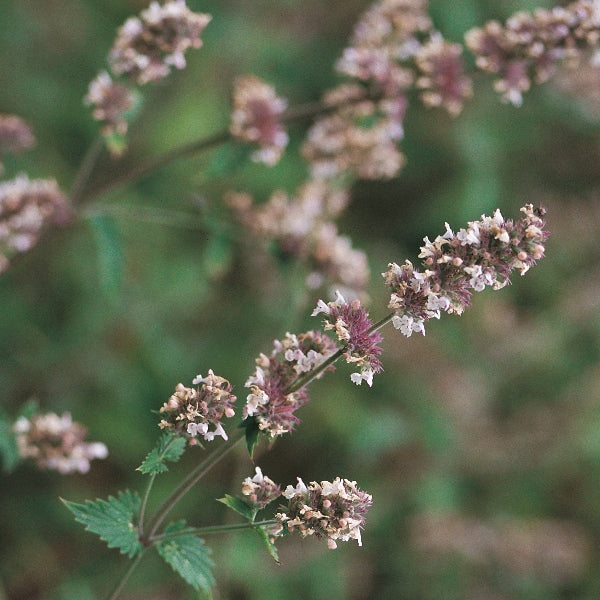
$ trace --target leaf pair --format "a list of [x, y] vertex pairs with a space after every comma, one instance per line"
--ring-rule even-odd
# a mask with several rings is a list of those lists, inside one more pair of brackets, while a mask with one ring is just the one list
[[[87, 501], [83, 504], [62, 500], [65, 505], [74, 515], [76, 520], [84, 525], [87, 530], [98, 535], [111, 548], [118, 548], [120, 552], [132, 558], [144, 550], [139, 537], [139, 532], [135, 520], [140, 508], [141, 501], [138, 493], [127, 491], [119, 492], [117, 498], [111, 497], [106, 500]], [[210, 556], [210, 550], [202, 539], [192, 534], [184, 534], [185, 521], [179, 521], [166, 527], [163, 535], [166, 539], [156, 541], [154, 545], [158, 553], [183, 579], [197, 590], [209, 593], [214, 583], [212, 572], [214, 564]], [[182, 532], [181, 536], [176, 534]]]

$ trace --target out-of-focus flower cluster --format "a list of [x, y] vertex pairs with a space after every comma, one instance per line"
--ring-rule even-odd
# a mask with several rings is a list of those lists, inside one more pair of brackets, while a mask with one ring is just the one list
[[44, 227], [54, 224], [59, 225], [66, 223], [69, 216], [68, 203], [65, 197], [54, 180], [29, 180], [27, 176], [21, 175], [14, 179], [0, 183], [0, 272], [4, 271], [9, 265], [11, 259], [15, 254], [25, 252], [32, 248], [37, 242]]
[[330, 337], [319, 331], [309, 331], [298, 335], [287, 333], [283, 340], [274, 340], [273, 349], [270, 356], [261, 353], [256, 360], [256, 369], [253, 375], [246, 380], [245, 386], [250, 389], [243, 412], [243, 419], [254, 418], [260, 430], [273, 437], [292, 431], [299, 420], [294, 414], [297, 409], [308, 401], [308, 395], [304, 385], [294, 390], [293, 386], [302, 375], [311, 371], [320, 365], [338, 349]]
[[[491, 21], [481, 28], [475, 28], [466, 33], [465, 39], [468, 47], [475, 54], [477, 67], [485, 71], [498, 74], [499, 78], [494, 85], [506, 101], [518, 106], [522, 101], [522, 93], [529, 89], [532, 82], [539, 83], [546, 81], [559, 65], [578, 66], [583, 57], [589, 55], [600, 39], [600, 3], [596, 0], [580, 0], [563, 7], [548, 9], [538, 9], [531, 15], [522, 11], [509, 18], [504, 26], [496, 21]], [[598, 53], [591, 59], [596, 62]]]
[[162, 79], [169, 75], [171, 68], [182, 69], [187, 65], [184, 54], [189, 48], [198, 48], [202, 46], [201, 34], [211, 18], [209, 15], [190, 11], [184, 0], [170, 0], [161, 6], [158, 2], [152, 2], [148, 9], [141, 12], [140, 17], [130, 17], [120, 29], [109, 56], [109, 60], [112, 72], [117, 75], [126, 74], [137, 83], [141, 84]]
[[344, 190], [336, 189], [326, 182], [312, 179], [300, 187], [295, 197], [290, 198], [285, 192], [276, 191], [266, 203], [255, 206], [249, 194], [230, 194], [227, 199], [228, 204], [234, 209], [240, 222], [263, 244], [275, 241], [280, 251], [307, 261], [311, 269], [306, 284], [313, 289], [326, 284], [332, 288], [339, 287], [360, 296], [368, 285], [369, 273], [366, 255], [361, 251], [352, 248], [350, 239], [340, 235], [334, 220], [348, 204], [348, 193]]
[[113, 155], [121, 153], [125, 147], [124, 137], [126, 133], [128, 120], [140, 99], [139, 94], [129, 86], [114, 79], [125, 76], [135, 84], [140, 85], [166, 78], [173, 68], [182, 69], [186, 67], [185, 52], [190, 48], [200, 48], [203, 43], [200, 36], [211, 19], [210, 15], [190, 11], [184, 0], [169, 0], [162, 5], [155, 1], [137, 17], [130, 17], [118, 31], [117, 37], [110, 51], [108, 59], [110, 73], [102, 70], [90, 84], [84, 102], [92, 107], [92, 116], [102, 124], [102, 132]]
[[[6, 154], [17, 154], [34, 146], [36, 142], [32, 128], [26, 121], [16, 115], [0, 114], [0, 159]], [[0, 161], [0, 175], [5, 169]]]
[[469, 306], [472, 291], [482, 291], [488, 286], [498, 290], [508, 283], [510, 273], [517, 268], [522, 276], [536, 261], [544, 256], [544, 242], [549, 234], [544, 229], [543, 209], [536, 209], [529, 204], [521, 209], [523, 216], [519, 221], [505, 220], [498, 209], [492, 217], [483, 216], [480, 221], [469, 223], [467, 229], [461, 229], [455, 234], [446, 223], [446, 234], [437, 237], [432, 243], [427, 237], [418, 258], [423, 259], [424, 272], [419, 272], [408, 260], [401, 266], [391, 263], [383, 276], [392, 293], [388, 306], [396, 312], [392, 322], [404, 335], [409, 336], [414, 332], [425, 333], [424, 325], [427, 320], [440, 317], [441, 312], [460, 314]]
[[413, 543], [421, 551], [427, 553], [428, 559], [455, 554], [474, 564], [498, 567], [519, 576], [534, 576], [540, 580], [555, 585], [565, 585], [576, 581], [590, 563], [592, 548], [592, 541], [588, 534], [573, 522], [551, 519], [538, 519], [529, 521], [521, 519], [505, 519], [493, 522], [451, 514], [436, 514], [424, 513], [414, 517], [410, 525]]
[[64, 413], [61, 417], [54, 413], [35, 414], [29, 418], [25, 417], [20, 417], [13, 426], [13, 430], [16, 435], [17, 449], [22, 459], [33, 459], [39, 468], [44, 469], [56, 470], [62, 474], [67, 474], [75, 472], [85, 473], [89, 471], [91, 460], [98, 458], [103, 459], [108, 455], [107, 447], [101, 442], [86, 443], [84, 440], [87, 434], [87, 429], [79, 423], [73, 422], [70, 413]]
[[312, 314], [314, 316], [322, 313], [325, 317], [324, 329], [334, 331], [340, 344], [344, 349], [343, 356], [347, 362], [361, 368], [358, 372], [351, 374], [351, 380], [359, 386], [364, 379], [371, 387], [374, 374], [379, 372], [383, 369], [379, 356], [383, 350], [378, 344], [383, 340], [378, 331], [372, 331], [373, 323], [367, 312], [361, 305], [359, 299], [348, 303], [338, 291], [335, 301], [326, 303], [320, 300]]
[[[229, 381], [215, 374], [210, 369], [206, 378], [199, 375], [194, 378], [193, 383], [197, 387], [189, 388], [180, 383], [176, 387], [175, 391], [166, 403], [161, 407], [160, 412], [164, 417], [159, 424], [162, 429], [179, 434], [187, 434], [195, 442], [197, 436], [202, 436], [204, 440], [211, 441], [218, 435], [227, 441], [228, 437], [221, 422], [224, 417], [230, 418], [235, 415], [233, 405], [237, 399], [231, 392], [232, 387]], [[211, 425], [215, 426], [215, 430], [208, 430]]]
[[350, 46], [346, 48], [337, 64], [337, 71], [355, 81], [351, 84], [345, 83], [325, 94], [324, 103], [334, 109], [314, 122], [303, 147], [303, 154], [310, 163], [314, 177], [329, 177], [349, 172], [366, 179], [388, 178], [396, 176], [405, 160], [397, 145], [404, 135], [403, 122], [408, 105], [407, 92], [414, 87], [421, 90], [421, 99], [428, 106], [441, 106], [454, 116], [460, 112], [466, 99], [471, 96], [471, 82], [463, 73], [461, 46], [444, 41], [439, 33], [435, 32], [427, 11], [427, 0], [381, 0], [368, 9], [356, 25]]
[[253, 160], [270, 165], [276, 164], [280, 159], [289, 139], [281, 120], [281, 116], [287, 106], [287, 102], [282, 98], [277, 96], [274, 88], [254, 75], [239, 76], [234, 82], [233, 99], [233, 111], [231, 117], [230, 133], [243, 142], [259, 145], [259, 149], [252, 154]]
[[113, 81], [107, 71], [101, 71], [95, 79], [90, 83], [87, 94], [84, 99], [85, 104], [93, 107], [92, 112], [93, 118], [102, 124], [102, 133], [105, 137], [126, 135], [128, 127], [127, 115], [135, 105], [136, 101], [135, 92], [124, 85]]
[[345, 541], [354, 539], [362, 546], [361, 529], [364, 524], [366, 515], [372, 503], [372, 496], [358, 488], [355, 482], [337, 477], [333, 481], [311, 482], [307, 487], [299, 477], [296, 487], [288, 486], [283, 494], [289, 503], [275, 516], [289, 532], [297, 530], [303, 537], [311, 535], [326, 539], [328, 548], [336, 549], [338, 540]]
[[281, 496], [281, 489], [279, 485], [274, 483], [270, 478], [264, 475], [259, 467], [255, 467], [255, 474], [252, 478], [248, 477], [242, 482], [242, 493], [252, 505], [258, 509], [262, 509]]

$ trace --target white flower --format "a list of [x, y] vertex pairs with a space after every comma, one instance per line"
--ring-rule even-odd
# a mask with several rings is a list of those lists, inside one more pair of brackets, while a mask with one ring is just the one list
[[308, 490], [302, 479], [299, 477], [297, 477], [298, 483], [295, 488], [290, 485], [287, 486], [283, 494], [286, 499], [290, 500], [296, 495], [300, 495], [307, 494]]
[[361, 385], [363, 380], [367, 382], [367, 384], [371, 387], [373, 382], [373, 378], [374, 372], [371, 368], [365, 367], [359, 372], [352, 373], [350, 377], [351, 381], [357, 385]]
[[406, 337], [410, 337], [413, 332], [419, 332], [425, 335], [424, 323], [424, 319], [416, 319], [408, 315], [395, 315], [392, 319], [392, 323], [395, 328], [400, 330]]
[[246, 415], [248, 416], [252, 416], [257, 413], [258, 407], [260, 405], [266, 405], [269, 401], [269, 397], [264, 390], [255, 387], [252, 393], [247, 396], [247, 402], [245, 407]]

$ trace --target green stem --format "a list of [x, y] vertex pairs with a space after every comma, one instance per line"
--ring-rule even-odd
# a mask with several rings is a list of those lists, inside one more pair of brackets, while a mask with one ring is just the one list
[[173, 491], [161, 505], [151, 520], [148, 527], [149, 533], [143, 542], [152, 539], [154, 535], [168, 514], [190, 489], [225, 456], [244, 438], [244, 432], [242, 429], [237, 436], [231, 439], [229, 444], [223, 444], [215, 450], [190, 473]]
[[249, 529], [277, 524], [279, 521], [272, 519], [262, 521], [241, 523], [216, 526], [198, 527], [200, 528], [189, 527], [176, 532], [157, 535], [149, 538], [148, 542], [152, 544], [188, 535], [204, 536], [205, 535]]
[[78, 204], [81, 199], [85, 187], [90, 178], [104, 146], [104, 141], [102, 136], [97, 136], [88, 149], [79, 168], [74, 182], [69, 195], [72, 205]]
[[105, 184], [92, 191], [88, 194], [88, 199], [94, 198], [105, 193], [110, 190], [133, 182], [179, 159], [219, 145], [231, 139], [231, 134], [227, 131], [222, 131], [210, 137], [197, 140], [173, 149], [148, 160], [125, 172]]
[[[166, 152], [145, 162], [118, 176], [114, 179], [92, 191], [87, 195], [88, 199], [94, 198], [110, 190], [133, 182], [156, 170], [168, 165], [178, 159], [195, 154], [202, 151], [219, 145], [234, 138], [227, 129], [208, 137], [196, 140]], [[341, 103], [325, 106], [320, 102], [312, 102], [298, 105], [287, 110], [282, 116], [282, 122], [287, 123], [314, 117], [321, 114], [326, 114], [346, 104], [351, 104], [355, 101], [345, 101]]]
[[131, 575], [135, 570], [139, 564], [147, 549], [145, 547], [130, 563], [126, 571], [119, 581], [117, 585], [111, 594], [108, 598], [108, 600], [116, 600], [120, 594], [123, 588]]
[[380, 329], [387, 324], [392, 321], [392, 320], [396, 313], [394, 312], [395, 313], [391, 313], [376, 323], [369, 329], [369, 333], [376, 331]]
[[138, 519], [139, 538], [143, 538], [143, 533], [145, 514], [146, 509], [150, 492], [152, 488], [156, 477], [156, 473], [152, 473], [149, 480], [140, 508]]

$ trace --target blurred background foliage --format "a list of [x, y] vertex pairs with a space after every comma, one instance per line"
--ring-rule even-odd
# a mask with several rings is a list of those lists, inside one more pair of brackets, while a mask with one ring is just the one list
[[[281, 567], [274, 564], [251, 533], [211, 539], [216, 564], [217, 598], [240, 600], [294, 598], [353, 599], [590, 600], [600, 598], [600, 321], [599, 317], [600, 139], [599, 81], [582, 74], [577, 88], [574, 75], [531, 89], [519, 110], [501, 103], [486, 76], [477, 76], [474, 97], [458, 120], [412, 102], [405, 123], [406, 166], [398, 178], [385, 182], [359, 182], [353, 186], [351, 204], [338, 226], [367, 252], [372, 271], [370, 311], [376, 320], [386, 314], [387, 293], [379, 277], [389, 261], [415, 260], [424, 234], [435, 238], [447, 220], [455, 230], [499, 206], [506, 217], [516, 217], [524, 202], [543, 203], [548, 209], [547, 257], [523, 279], [516, 276], [510, 288], [478, 295], [465, 315], [430, 323], [426, 337], [405, 338], [390, 328], [384, 330], [384, 371], [370, 388], [352, 386], [345, 368], [310, 387], [312, 402], [301, 410], [302, 427], [256, 458], [266, 474], [285, 485], [300, 475], [307, 481], [346, 476], [374, 495], [362, 547], [346, 543], [333, 553], [316, 540], [287, 538], [280, 543]], [[319, 326], [309, 315], [318, 298], [303, 287], [302, 265], [248, 260], [254, 249], [232, 232], [221, 200], [227, 191], [249, 191], [263, 201], [278, 187], [292, 193], [308, 174], [297, 150], [307, 123], [292, 126], [292, 145], [279, 165], [269, 168], [249, 162], [246, 153], [232, 143], [173, 164], [139, 181], [87, 201], [72, 226], [52, 232], [0, 277], [0, 382], [2, 412], [11, 419], [33, 398], [44, 411], [69, 412], [110, 449], [109, 459], [95, 462], [87, 475], [62, 476], [26, 465], [0, 477], [0, 599], [92, 599], [104, 596], [124, 568], [124, 559], [77, 525], [58, 500], [104, 497], [126, 487], [140, 489], [144, 477], [134, 470], [157, 438], [156, 411], [176, 386], [211, 368], [231, 380], [240, 397], [257, 355], [285, 333]], [[232, 78], [250, 72], [272, 83], [293, 104], [316, 100], [333, 81], [333, 67], [366, 3], [362, 0], [193, 1], [190, 8], [213, 15], [201, 50], [188, 53], [188, 68], [145, 90], [146, 106], [131, 130], [129, 151], [119, 163], [104, 157], [91, 184], [100, 187], [141, 159], [227, 128]], [[33, 151], [5, 162], [7, 179], [24, 170], [31, 177], [55, 177], [67, 191], [97, 130], [82, 102], [89, 82], [103, 66], [118, 25], [147, 6], [143, 0], [5, 0], [0, 3], [0, 112], [18, 114], [32, 123], [39, 143]], [[198, 527], [231, 519], [214, 499], [235, 492], [254, 467], [241, 449], [183, 502], [178, 512]], [[503, 20], [517, 10], [553, 5], [547, 1], [430, 0], [435, 25], [448, 39], [460, 41], [465, 31], [492, 18]], [[124, 594], [130, 599], [189, 598], [196, 597], [157, 557], [145, 559]], [[198, 458], [199, 452], [191, 452], [156, 483], [157, 501]]]

